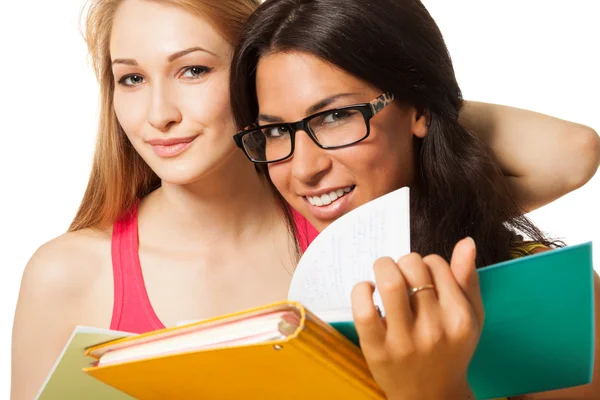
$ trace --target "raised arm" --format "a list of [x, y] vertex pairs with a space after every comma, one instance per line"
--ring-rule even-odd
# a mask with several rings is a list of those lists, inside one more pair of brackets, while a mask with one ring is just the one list
[[495, 154], [514, 194], [524, 210], [530, 211], [547, 204], [587, 183], [596, 172], [600, 163], [600, 137], [592, 128], [531, 111], [506, 106], [470, 101], [466, 101], [460, 116], [460, 121], [464, 126], [478, 134], [491, 148]]

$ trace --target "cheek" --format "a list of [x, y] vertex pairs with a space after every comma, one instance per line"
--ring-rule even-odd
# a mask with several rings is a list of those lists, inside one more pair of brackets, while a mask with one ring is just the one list
[[379, 167], [375, 169], [376, 178], [380, 183], [380, 189], [385, 193], [395, 190], [401, 187], [409, 185], [412, 180], [413, 172], [413, 165], [412, 152], [410, 148], [388, 148], [385, 152], [380, 155]]
[[145, 99], [141, 91], [137, 93], [116, 93], [113, 97], [113, 105], [115, 114], [119, 123], [127, 135], [130, 139], [141, 135], [143, 125], [146, 120], [145, 107]]
[[355, 156], [355, 165], [360, 168], [355, 169], [362, 179], [363, 183], [367, 182], [372, 191], [378, 196], [407, 185], [411, 182], [414, 168], [413, 163], [412, 135], [410, 131], [402, 132], [395, 132], [392, 134], [379, 134], [375, 131], [373, 137], [373, 142], [361, 152]]
[[377, 171], [383, 184], [383, 189], [388, 192], [410, 184], [413, 178], [414, 170], [413, 162], [412, 137], [408, 135], [398, 140], [391, 141], [380, 156], [381, 164], [381, 168]]
[[268, 168], [269, 175], [272, 181], [276, 188], [288, 203], [289, 203], [293, 206], [294, 199], [298, 197], [293, 195], [290, 184], [291, 174], [291, 163], [287, 162], [282, 163], [269, 165]]
[[204, 84], [192, 85], [185, 92], [185, 99], [183, 99], [182, 104], [187, 104], [186, 113], [195, 121], [202, 124], [207, 128], [215, 130], [224, 133], [233, 135], [235, 132], [234, 120], [229, 99], [229, 92], [227, 75], [221, 73], [217, 76], [210, 77], [208, 82]]

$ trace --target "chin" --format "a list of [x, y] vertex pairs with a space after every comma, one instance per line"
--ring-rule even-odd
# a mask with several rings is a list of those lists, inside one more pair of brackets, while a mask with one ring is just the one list
[[[334, 221], [327, 221], [316, 218], [305, 206], [304, 204], [300, 204], [301, 207], [296, 209], [318, 232], [321, 232], [330, 225]], [[302, 210], [302, 212], [299, 211]]]
[[309, 223], [319, 232], [321, 232], [326, 228], [333, 222], [331, 221], [319, 221], [321, 220], [316, 221], [312, 220], [314, 221], [309, 220]]
[[172, 173], [161, 174], [157, 174], [161, 180], [162, 185], [166, 184], [178, 186], [183, 186], [192, 184], [198, 181], [199, 177], [195, 174], [179, 174], [170, 172]]
[[165, 183], [173, 185], [188, 185], [196, 182], [202, 179], [209, 171], [214, 169], [214, 165], [198, 165], [198, 163], [182, 162], [173, 162], [171, 163], [160, 163], [163, 165], [155, 166], [151, 165], [151, 167], [161, 180], [163, 184]]
[[175, 185], [187, 185], [201, 181], [221, 169], [226, 165], [231, 155], [237, 148], [231, 145], [225, 146], [212, 143], [204, 143], [206, 148], [210, 147], [210, 151], [204, 151], [199, 145], [199, 138], [197, 138], [190, 147], [180, 154], [172, 157], [161, 157], [156, 154], [147, 146], [139, 148], [138, 153], [161, 180], [164, 183]]

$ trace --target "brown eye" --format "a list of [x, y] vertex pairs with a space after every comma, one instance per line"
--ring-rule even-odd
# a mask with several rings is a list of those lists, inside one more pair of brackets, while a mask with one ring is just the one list
[[210, 70], [206, 67], [200, 66], [194, 66], [186, 68], [183, 72], [182, 77], [189, 79], [196, 79], [202, 76], [208, 72]]

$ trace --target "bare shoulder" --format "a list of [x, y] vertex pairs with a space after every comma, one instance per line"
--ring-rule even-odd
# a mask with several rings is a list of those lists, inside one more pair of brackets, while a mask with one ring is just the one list
[[30, 259], [24, 270], [19, 295], [15, 325], [22, 318], [27, 319], [34, 318], [37, 313], [54, 314], [50, 317], [58, 323], [68, 318], [80, 324], [87, 323], [107, 325], [110, 321], [113, 299], [113, 277], [111, 255], [111, 231], [85, 230], [66, 233], [40, 246]]
[[13, 326], [11, 399], [34, 398], [76, 325], [88, 325], [105, 328], [109, 328], [112, 311], [113, 295], [110, 238], [110, 232], [83, 230], [62, 235], [39, 247], [30, 259], [24, 271]]
[[26, 291], [32, 289], [41, 293], [65, 296], [73, 295], [85, 289], [85, 285], [107, 271], [105, 267], [110, 266], [110, 232], [86, 229], [79, 231], [66, 233], [40, 246], [30, 259], [24, 271], [21, 289]]

